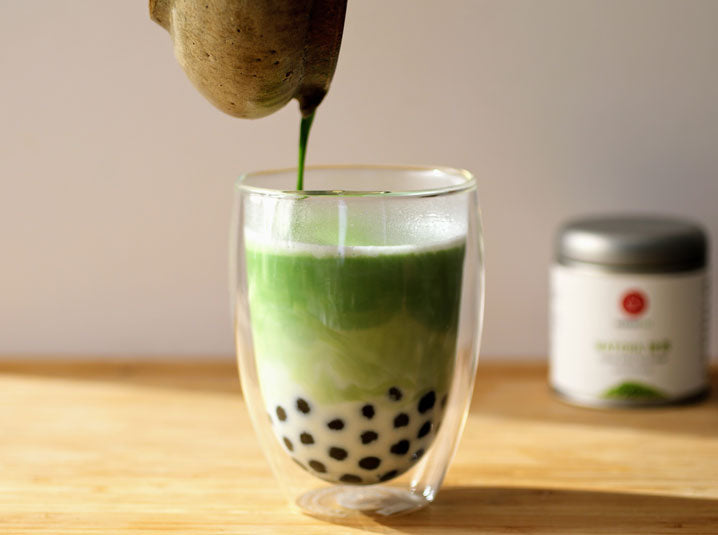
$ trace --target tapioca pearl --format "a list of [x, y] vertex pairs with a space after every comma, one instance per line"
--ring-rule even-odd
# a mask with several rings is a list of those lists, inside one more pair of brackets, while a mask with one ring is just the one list
[[422, 447], [421, 449], [419, 449], [412, 455], [411, 460], [414, 461], [419, 459], [424, 455], [425, 451]]
[[431, 420], [427, 420], [422, 426], [419, 430], [417, 434], [417, 439], [419, 439], [425, 436], [430, 433], [432, 426]]
[[278, 419], [283, 422], [284, 421], [286, 421], [287, 417], [286, 411], [285, 411], [283, 407], [279, 406], [277, 406], [275, 411]]
[[307, 401], [302, 398], [298, 398], [296, 401], [296, 406], [299, 411], [304, 414], [308, 414], [311, 410], [311, 408]]
[[396, 455], [403, 455], [407, 453], [410, 447], [410, 443], [407, 439], [403, 439], [393, 444], [390, 448], [390, 452]]
[[310, 433], [306, 432], [302, 432], [300, 435], [300, 440], [302, 444], [309, 445], [314, 444], [314, 439], [312, 435]]
[[322, 462], [315, 460], [311, 459], [308, 463], [311, 468], [315, 471], [319, 473], [326, 473], [326, 467]]
[[379, 481], [384, 482], [389, 480], [393, 478], [398, 474], [398, 470], [392, 470], [382, 475], [379, 479]]
[[381, 459], [373, 456], [368, 456], [370, 457], [365, 457], [359, 460], [358, 465], [362, 468], [368, 470], [373, 470], [379, 467], [381, 463]]
[[364, 431], [360, 436], [360, 437], [362, 444], [368, 444], [378, 439], [378, 435], [376, 432], [372, 431]]
[[329, 456], [334, 459], [341, 461], [344, 460], [348, 456], [348, 452], [344, 449], [339, 447], [330, 447], [328, 451]]
[[394, 418], [393, 422], [394, 428], [398, 428], [407, 426], [409, 423], [409, 416], [405, 413], [400, 413]]
[[447, 401], [447, 396], [445, 393], [442, 398], [440, 403], [442, 409], [445, 408]]
[[362, 478], [356, 475], [352, 474], [344, 474], [338, 479], [341, 481], [347, 483], [360, 483], [363, 481]]
[[388, 391], [387, 395], [391, 400], [395, 401], [399, 401], [403, 398], [403, 394], [399, 388], [395, 387], [391, 387]]
[[367, 404], [362, 407], [361, 411], [363, 416], [368, 419], [372, 419], [375, 414], [375, 410], [372, 404]]
[[343, 420], [338, 418], [332, 420], [327, 423], [327, 427], [332, 430], [338, 431], [343, 429], [345, 425]]
[[283, 437], [283, 441], [286, 447], [290, 452], [294, 450], [294, 448], [293, 444], [289, 438], [285, 437]]
[[436, 398], [434, 391], [432, 390], [423, 396], [420, 400], [418, 404], [418, 411], [423, 414], [433, 408], [435, 404]]

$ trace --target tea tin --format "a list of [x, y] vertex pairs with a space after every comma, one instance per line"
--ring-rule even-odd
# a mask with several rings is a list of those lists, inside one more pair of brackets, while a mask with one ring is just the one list
[[555, 262], [551, 270], [550, 322], [550, 384], [557, 394], [571, 403], [597, 407], [626, 407], [669, 404], [700, 399], [708, 390], [707, 332], [708, 240], [705, 231], [697, 224], [680, 219], [646, 216], [606, 216], [577, 219], [563, 225], [557, 235]]

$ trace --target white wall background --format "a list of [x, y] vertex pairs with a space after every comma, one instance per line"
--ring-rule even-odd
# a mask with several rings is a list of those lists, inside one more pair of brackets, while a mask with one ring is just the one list
[[[690, 216], [702, 222], [718, 238], [718, 4], [711, 0], [350, 0], [342, 51], [333, 87], [315, 122], [309, 153], [309, 163], [369, 162], [442, 164], [469, 168], [479, 175], [486, 235], [488, 282], [484, 354], [496, 356], [540, 356], [546, 353], [547, 270], [555, 228], [566, 217], [599, 211], [636, 210]], [[148, 19], [146, 2], [100, 2], [93, 0], [15, 2], [1, 0], [0, 13], [0, 355], [230, 355], [233, 351], [227, 298], [226, 251], [233, 179], [242, 171], [295, 164], [298, 121], [295, 103], [263, 121], [242, 121], [220, 114], [198, 95], [175, 62], [167, 33]], [[718, 352], [718, 324], [714, 318], [711, 351]]]

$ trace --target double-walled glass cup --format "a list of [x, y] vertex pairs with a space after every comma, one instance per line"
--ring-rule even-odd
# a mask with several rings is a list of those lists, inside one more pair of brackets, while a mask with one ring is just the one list
[[293, 505], [314, 516], [347, 521], [365, 515], [389, 516], [419, 509], [434, 500], [458, 443], [470, 402], [477, 362], [483, 306], [482, 239], [475, 180], [467, 171], [429, 167], [346, 166], [309, 168], [305, 176], [306, 191], [293, 191], [296, 170], [262, 172], [243, 175], [237, 182], [232, 238], [231, 271], [234, 296], [237, 355], [243, 392], [261, 446], [284, 493]]

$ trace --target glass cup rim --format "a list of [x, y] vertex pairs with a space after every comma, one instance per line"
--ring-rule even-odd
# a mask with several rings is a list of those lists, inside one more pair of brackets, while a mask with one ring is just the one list
[[352, 164], [307, 165], [306, 170], [368, 170], [397, 172], [404, 171], [426, 171], [455, 176], [464, 180], [448, 186], [424, 189], [396, 191], [358, 190], [286, 190], [250, 185], [245, 182], [253, 178], [292, 172], [296, 173], [297, 169], [291, 167], [249, 172], [241, 174], [235, 182], [235, 187], [238, 191], [266, 196], [294, 198], [323, 197], [435, 197], [473, 190], [476, 186], [476, 180], [474, 175], [466, 169], [443, 166], [417, 165]]

